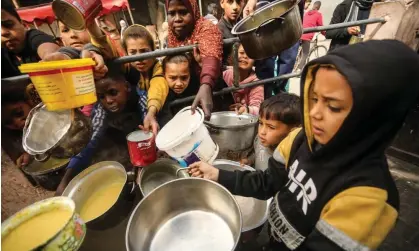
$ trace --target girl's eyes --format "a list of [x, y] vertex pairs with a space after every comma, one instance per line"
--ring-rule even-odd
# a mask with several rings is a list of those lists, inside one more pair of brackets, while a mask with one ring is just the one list
[[341, 108], [333, 107], [329, 105], [329, 109], [333, 112], [335, 113], [339, 113], [342, 109]]
[[310, 99], [315, 103], [317, 103], [318, 99], [319, 98], [313, 97]]

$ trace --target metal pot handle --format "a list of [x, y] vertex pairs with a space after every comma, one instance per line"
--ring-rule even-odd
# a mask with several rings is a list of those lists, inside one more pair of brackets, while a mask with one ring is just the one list
[[179, 168], [176, 172], [176, 176], [177, 178], [180, 171], [186, 171], [189, 175], [188, 170], [187, 168]]
[[264, 21], [256, 28], [255, 33], [258, 36], [260, 36], [259, 31], [259, 29], [267, 23], [273, 20], [278, 20], [276, 19], [282, 20], [280, 24], [282, 24], [285, 19], [286, 18], [281, 17], [277, 17], [275, 18], [271, 18]]
[[219, 133], [219, 130], [209, 125], [207, 125], [207, 128], [209, 132], [215, 134]]

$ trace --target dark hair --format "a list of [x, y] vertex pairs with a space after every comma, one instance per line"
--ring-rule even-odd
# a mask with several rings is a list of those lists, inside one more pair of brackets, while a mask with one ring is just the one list
[[27, 102], [27, 100], [24, 93], [24, 90], [21, 90], [21, 88], [17, 89], [13, 89], [6, 91], [2, 91], [1, 98], [1, 104], [2, 106], [10, 104], [13, 104], [21, 102]]
[[163, 71], [165, 74], [167, 64], [172, 63], [177, 64], [184, 63], [188, 63], [189, 69], [190, 71], [191, 69], [191, 58], [185, 54], [178, 54], [174, 55], [166, 56], [163, 60], [162, 67], [163, 65]]
[[15, 17], [20, 23], [21, 21], [21, 19], [17, 12], [15, 8], [9, 1], [3, 0], [1, 3], [1, 9], [7, 12], [11, 15]]
[[126, 41], [126, 40], [130, 38], [137, 39], [145, 39], [148, 43], [150, 47], [154, 52], [155, 48], [154, 40], [151, 34], [144, 26], [138, 25], [131, 25], [123, 32], [122, 37], [122, 45], [125, 50], [127, 50]]
[[260, 107], [259, 116], [266, 119], [278, 120], [287, 125], [292, 126], [297, 126], [301, 125], [302, 121], [300, 105], [300, 99], [297, 95], [285, 93], [281, 93], [268, 99], [263, 102]]
[[315, 3], [314, 1], [313, 8], [317, 8], [315, 9], [319, 10], [321, 6], [321, 2], [320, 1], [316, 1]]
[[24, 90], [21, 89], [23, 88], [14, 88], [6, 91], [2, 90], [1, 97], [1, 107], [2, 113], [1, 115], [2, 119], [1, 124], [3, 125], [7, 125], [12, 123], [11, 118], [6, 118], [5, 112], [2, 110], [5, 109], [7, 105], [11, 105], [19, 103], [26, 103], [27, 101], [26, 96], [25, 98]]
[[113, 63], [112, 60], [108, 60], [105, 62], [108, 69], [108, 71], [104, 77], [100, 79], [95, 81], [96, 84], [101, 83], [107, 82], [111, 82], [128, 83], [123, 72], [123, 69], [121, 65], [119, 64]]

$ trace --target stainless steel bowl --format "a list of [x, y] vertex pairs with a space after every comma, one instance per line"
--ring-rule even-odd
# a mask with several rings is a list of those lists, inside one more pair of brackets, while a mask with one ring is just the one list
[[258, 117], [250, 114], [237, 115], [236, 112], [227, 111], [222, 112], [218, 112], [212, 113], [210, 121], [204, 121], [212, 138], [219, 147], [221, 152], [234, 151], [242, 151], [250, 148], [253, 144], [254, 138], [256, 134], [257, 130]]
[[[254, 198], [238, 196], [234, 196], [238, 203], [242, 214], [243, 222], [242, 233], [256, 228], [262, 225], [266, 222], [268, 215], [269, 211], [269, 205], [272, 199], [266, 201], [260, 200]], [[249, 166], [241, 166], [240, 163], [232, 161], [219, 159], [213, 162], [213, 166], [219, 169], [230, 171], [237, 171], [235, 170], [244, 171], [254, 171], [256, 170]]]
[[229, 191], [220, 185], [212, 181], [196, 178], [185, 178], [171, 181], [154, 190], [139, 203], [131, 215], [126, 232], [126, 247], [128, 251], [225, 251], [234, 250], [240, 238], [242, 222], [239, 206]]
[[161, 185], [173, 180], [180, 178], [185, 178], [190, 177], [186, 169], [179, 165], [176, 161], [168, 159], [157, 159], [154, 163], [143, 168], [138, 175], [137, 182], [143, 195], [146, 196], [156, 188]]

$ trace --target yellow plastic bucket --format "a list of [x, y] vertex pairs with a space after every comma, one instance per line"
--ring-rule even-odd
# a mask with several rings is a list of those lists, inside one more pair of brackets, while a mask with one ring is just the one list
[[95, 63], [92, 59], [88, 58], [89, 59], [78, 59], [44, 62], [24, 64], [18, 67], [22, 73], [28, 73], [32, 82], [34, 85], [47, 109], [51, 111], [75, 108], [91, 104], [97, 101], [93, 72], [93, 66]]

